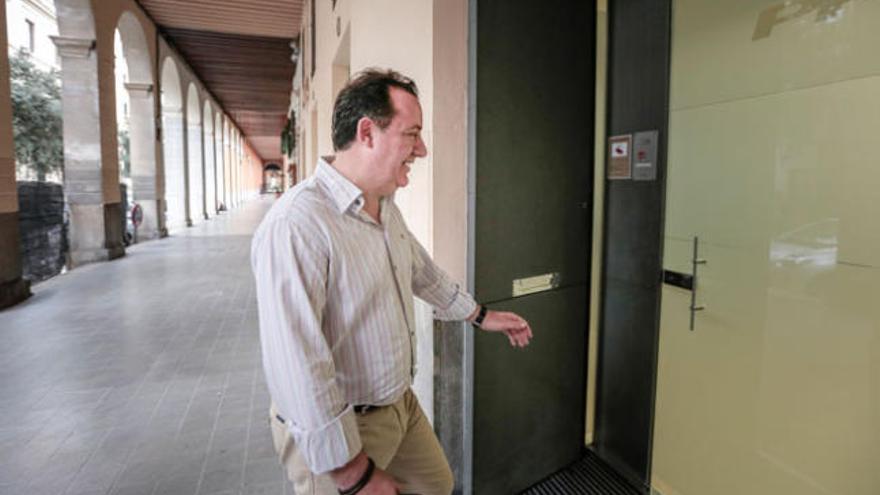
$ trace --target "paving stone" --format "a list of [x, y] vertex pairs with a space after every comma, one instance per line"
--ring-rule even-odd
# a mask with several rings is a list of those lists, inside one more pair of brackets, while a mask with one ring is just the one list
[[271, 203], [262, 199], [165, 238], [131, 246], [125, 257], [111, 262], [87, 265], [33, 286], [34, 297], [0, 313], [0, 377], [0, 493], [88, 495], [95, 493], [132, 495], [218, 493], [282, 494], [286, 490], [265, 423], [268, 394], [262, 374], [252, 278], [249, 261], [250, 235]]

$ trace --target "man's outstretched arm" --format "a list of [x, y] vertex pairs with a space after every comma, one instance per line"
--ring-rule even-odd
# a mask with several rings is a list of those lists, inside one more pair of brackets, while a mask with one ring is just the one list
[[524, 347], [528, 345], [533, 335], [531, 327], [525, 319], [512, 312], [485, 310], [482, 319], [480, 317], [483, 307], [475, 302], [472, 296], [462, 289], [438, 266], [434, 262], [413, 235], [409, 233], [413, 259], [413, 293], [435, 307], [435, 316], [442, 320], [463, 320], [476, 324], [482, 329], [491, 332], [501, 332], [507, 336], [511, 345], [517, 347]]

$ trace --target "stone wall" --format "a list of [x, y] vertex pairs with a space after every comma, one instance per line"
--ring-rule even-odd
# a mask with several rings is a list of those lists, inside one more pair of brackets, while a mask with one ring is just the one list
[[17, 182], [19, 205], [19, 223], [23, 278], [36, 282], [44, 280], [60, 273], [65, 263], [68, 246], [67, 237], [67, 227], [65, 222], [63, 190], [61, 184], [31, 182]]

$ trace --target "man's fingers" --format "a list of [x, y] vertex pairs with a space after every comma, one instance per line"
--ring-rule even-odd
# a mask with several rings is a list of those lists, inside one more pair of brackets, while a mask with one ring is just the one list
[[504, 332], [508, 337], [512, 345], [516, 347], [524, 347], [528, 344], [530, 340], [530, 336], [524, 330], [512, 329]]

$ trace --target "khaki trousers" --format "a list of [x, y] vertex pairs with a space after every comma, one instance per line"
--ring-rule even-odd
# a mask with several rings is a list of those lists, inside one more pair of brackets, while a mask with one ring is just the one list
[[[397, 480], [401, 494], [436, 495], [448, 495], [452, 492], [454, 480], [443, 451], [412, 390], [407, 390], [403, 397], [393, 404], [356, 415], [358, 426], [365, 453], [374, 460], [377, 467], [387, 472]], [[278, 420], [273, 407], [270, 411], [270, 421], [275, 449], [293, 484], [295, 495], [338, 495], [337, 488], [328, 474], [316, 475], [310, 471], [296, 446], [285, 425]]]

